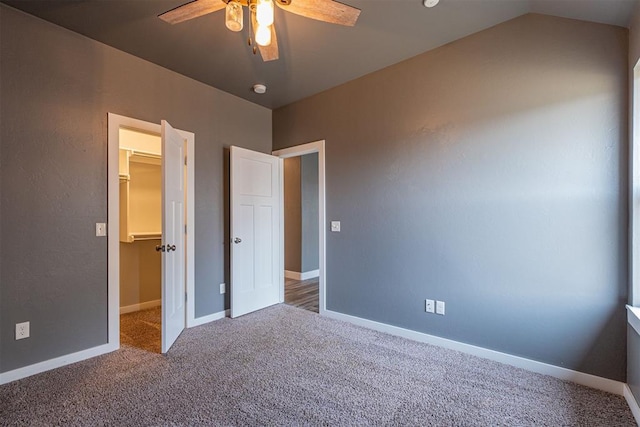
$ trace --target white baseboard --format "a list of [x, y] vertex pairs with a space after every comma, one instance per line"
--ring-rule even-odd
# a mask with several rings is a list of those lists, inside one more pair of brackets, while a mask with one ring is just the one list
[[188, 322], [187, 327], [189, 328], [201, 325], [224, 318], [229, 316], [230, 310], [225, 310], [220, 312], [214, 313], [209, 315], [196, 318]]
[[640, 308], [627, 305], [627, 318], [628, 324], [632, 326], [636, 333], [640, 334]]
[[0, 384], [4, 384], [57, 368], [84, 360], [114, 351], [118, 348], [116, 344], [106, 344], [77, 352], [41, 362], [6, 372], [0, 374]]
[[348, 322], [360, 326], [413, 340], [430, 344], [462, 352], [513, 366], [530, 371], [554, 377], [618, 395], [623, 395], [626, 384], [621, 382], [544, 363], [484, 348], [447, 339], [423, 333], [389, 325], [337, 312], [326, 310], [324, 316]]
[[637, 423], [640, 427], [640, 407], [636, 399], [631, 390], [626, 383], [624, 386], [624, 396]]
[[120, 314], [124, 314], [152, 308], [159, 306], [161, 306], [161, 299], [149, 301], [137, 304], [130, 305], [128, 306], [124, 306], [120, 307]]
[[315, 270], [304, 272], [300, 272], [285, 270], [285, 278], [287, 278], [297, 280], [307, 280], [313, 278], [319, 277], [319, 270]]

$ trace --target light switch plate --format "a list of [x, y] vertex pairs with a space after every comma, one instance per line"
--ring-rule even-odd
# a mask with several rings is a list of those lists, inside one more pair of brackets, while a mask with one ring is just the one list
[[445, 315], [445, 302], [443, 301], [436, 301], [436, 314], [443, 315]]
[[96, 229], [95, 227], [96, 236], [99, 237], [103, 237], [107, 235], [107, 230], [106, 223], [96, 223]]
[[340, 221], [331, 221], [331, 231], [334, 232], [340, 232], [340, 230], [341, 226]]
[[220, 290], [220, 294], [225, 294], [226, 290], [226, 286], [225, 283], [221, 283], [219, 286]]

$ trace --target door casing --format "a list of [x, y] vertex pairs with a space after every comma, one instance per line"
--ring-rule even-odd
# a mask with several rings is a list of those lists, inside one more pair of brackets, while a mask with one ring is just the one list
[[[118, 167], [119, 129], [123, 127], [144, 132], [160, 135], [161, 131], [161, 125], [110, 113], [108, 113], [108, 175], [107, 179], [108, 191], [108, 222], [107, 226], [108, 254], [108, 343], [110, 351], [118, 349], [120, 345], [120, 319], [119, 308], [120, 304], [119, 273], [120, 264], [119, 255], [119, 172]], [[195, 303], [194, 296], [195, 292], [194, 219], [195, 138], [194, 133], [178, 130], [187, 143], [187, 177], [186, 202], [187, 208], [186, 223], [186, 291], [187, 295], [186, 318], [186, 327], [195, 326]]]
[[[283, 149], [273, 151], [272, 154], [283, 159], [287, 158], [300, 156], [313, 153], [318, 153], [318, 181], [319, 213], [318, 217], [319, 225], [319, 314], [324, 315], [326, 311], [326, 218], [325, 167], [325, 140], [317, 141]], [[282, 273], [281, 277], [280, 300], [284, 302], [284, 197], [282, 197], [281, 205], [280, 245], [282, 265], [281, 268]], [[283, 174], [281, 170], [280, 178], [281, 194], [284, 194], [284, 183]]]

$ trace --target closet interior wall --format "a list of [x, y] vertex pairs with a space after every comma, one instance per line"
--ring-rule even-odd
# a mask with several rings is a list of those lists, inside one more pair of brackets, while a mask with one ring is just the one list
[[127, 129], [120, 129], [120, 160], [119, 164], [120, 174], [120, 312], [125, 313], [161, 305], [161, 254], [154, 249], [161, 241], [161, 165], [160, 136]]

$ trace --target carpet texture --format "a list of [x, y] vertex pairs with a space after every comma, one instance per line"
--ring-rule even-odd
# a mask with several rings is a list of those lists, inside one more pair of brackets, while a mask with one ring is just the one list
[[119, 351], [8, 384], [0, 387], [0, 425], [114, 425], [123, 426], [154, 425], [363, 425], [512, 426], [636, 426], [623, 397], [602, 392], [465, 354], [364, 329], [282, 304], [232, 320], [228, 318], [184, 331], [168, 354], [162, 355], [126, 346]]
[[161, 353], [161, 306], [149, 309], [120, 315], [120, 338], [122, 346], [129, 346], [152, 352]]

